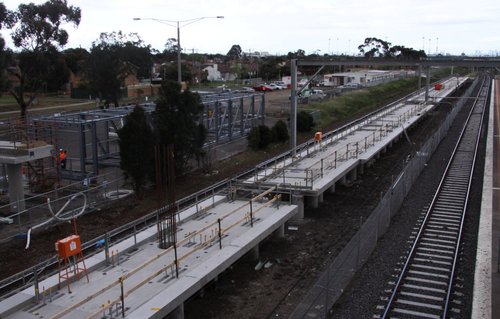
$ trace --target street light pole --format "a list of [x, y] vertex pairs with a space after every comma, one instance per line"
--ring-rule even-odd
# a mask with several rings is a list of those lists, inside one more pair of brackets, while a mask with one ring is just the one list
[[213, 18], [218, 19], [223, 19], [225, 16], [213, 16], [211, 17], [201, 17], [192, 19], [184, 20], [168, 20], [152, 18], [133, 18], [134, 21], [141, 20], [151, 20], [177, 28], [177, 61], [178, 83], [182, 84], [181, 61], [181, 55], [180, 32], [180, 28], [196, 22], [203, 19]]
[[177, 66], [178, 78], [178, 82], [181, 86], [182, 85], [182, 81], [181, 64], [181, 53], [180, 34], [180, 23], [181, 22], [177, 21]]

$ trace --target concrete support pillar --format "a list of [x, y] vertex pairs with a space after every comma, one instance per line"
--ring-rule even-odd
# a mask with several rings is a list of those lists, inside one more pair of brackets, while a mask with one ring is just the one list
[[425, 102], [427, 102], [429, 98], [430, 80], [430, 68], [431, 67], [427, 66], [426, 71], [426, 79], [425, 96]]
[[342, 176], [341, 180], [340, 180], [343, 185], [346, 185], [347, 183], [347, 176], [345, 175], [343, 176]]
[[180, 305], [170, 313], [167, 317], [169, 319], [184, 319], [184, 305], [183, 303]]
[[318, 197], [318, 199], [319, 203], [323, 203], [324, 201], [324, 193], [321, 193]]
[[335, 189], [336, 183], [334, 183], [330, 186], [329, 191], [331, 193], [335, 193]]
[[285, 224], [282, 224], [282, 225], [278, 227], [279, 228], [275, 230], [274, 235], [277, 238], [284, 238], [285, 236]]
[[[417, 72], [418, 80], [418, 88], [419, 90], [422, 86], [422, 66], [423, 65], [419, 64]], [[453, 69], [453, 66], [452, 67]]]
[[374, 158], [371, 159], [364, 163], [364, 168], [368, 168], [372, 167], [374, 160]]
[[12, 213], [23, 211], [25, 208], [24, 194], [24, 190], [22, 172], [22, 164], [7, 164], [8, 188], [9, 193], [10, 209]]
[[359, 174], [364, 174], [364, 164], [360, 164], [358, 167]]
[[313, 208], [318, 208], [319, 204], [319, 196], [310, 196], [309, 199], [310, 206]]
[[357, 180], [357, 168], [355, 168], [349, 172], [349, 179], [350, 181], [354, 181]]
[[377, 152], [375, 156], [375, 159], [380, 159], [380, 152]]
[[250, 260], [259, 260], [259, 255], [260, 257], [259, 250], [259, 244], [258, 244], [252, 248], [249, 253], [249, 256]]
[[304, 197], [300, 195], [292, 195], [292, 204], [297, 205], [298, 207], [298, 211], [296, 217], [296, 218], [301, 219], [305, 218], [304, 217]]

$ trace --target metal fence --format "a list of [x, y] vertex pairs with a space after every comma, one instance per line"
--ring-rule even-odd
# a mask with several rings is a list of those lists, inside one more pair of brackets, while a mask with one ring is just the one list
[[[92, 212], [98, 209], [102, 208], [115, 202], [111, 200], [123, 197], [128, 191], [121, 171], [115, 169], [114, 171], [77, 182], [66, 184], [44, 193], [27, 195], [25, 199], [25, 209], [15, 212], [5, 213], [10, 211], [11, 204], [0, 205], [0, 212], [4, 212], [5, 218], [10, 221], [10, 224], [3, 224], [0, 229], [0, 242], [8, 241], [14, 237], [24, 233], [30, 228], [35, 227], [53, 217], [48, 208], [46, 199], [50, 199], [51, 205], [56, 212], [62, 207], [77, 193], [81, 193], [85, 194], [87, 202], [85, 213]], [[70, 211], [73, 209], [80, 209], [83, 205], [83, 196], [72, 200], [70, 204], [66, 206], [65, 211]]]
[[[456, 106], [454, 107], [441, 126], [434, 134], [412, 158], [383, 197], [380, 202], [360, 228], [357, 233], [337, 256], [331, 261], [315, 283], [310, 289], [289, 318], [328, 318], [328, 313], [356, 272], [368, 259], [375, 248], [378, 240], [387, 231], [392, 217], [397, 214], [405, 197], [420, 174], [429, 159], [447, 133], [457, 114], [465, 103], [465, 99], [460, 99]], [[477, 79], [464, 95], [469, 96], [478, 82]]]
[[[134, 246], [140, 243], [137, 237], [138, 233], [147, 228], [158, 223], [160, 214], [166, 211], [169, 207], [165, 206], [151, 212], [144, 216], [129, 223], [116, 228], [111, 231], [86, 242], [82, 243], [82, 249], [86, 257], [89, 257], [104, 249], [108, 249], [117, 244], [126, 238], [133, 237], [134, 241]], [[0, 280], [0, 300], [4, 299], [20, 291], [33, 284], [34, 280], [42, 280], [56, 273], [56, 269], [57, 257], [55, 256], [40, 263], [21, 272], [7, 278]], [[215, 206], [215, 199], [217, 194], [223, 194], [230, 184], [230, 180], [224, 180], [209, 187], [176, 201], [176, 216], [178, 223], [182, 222], [180, 216], [183, 211], [191, 206], [195, 208], [195, 213], [198, 214], [203, 209], [199, 203], [209, 201]], [[116, 185], [115, 182], [121, 185], [117, 179], [116, 181], [97, 184], [100, 186], [90, 186], [88, 192], [97, 191], [102, 194], [105, 186], [108, 193], [118, 192], [122, 189], [115, 189]], [[101, 201], [104, 203], [110, 203], [109, 197]], [[93, 204], [91, 198], [87, 204]], [[61, 203], [53, 205], [57, 208]], [[40, 223], [43, 219], [39, 219], [36, 223]], [[64, 198], [60, 197], [61, 202]], [[15, 225], [8, 225], [16, 227]]]

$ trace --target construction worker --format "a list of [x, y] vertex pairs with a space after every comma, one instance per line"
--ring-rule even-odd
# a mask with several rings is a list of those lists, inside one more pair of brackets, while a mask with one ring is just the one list
[[66, 168], [66, 160], [67, 154], [66, 150], [60, 149], [59, 159], [60, 159], [61, 168], [64, 169]]

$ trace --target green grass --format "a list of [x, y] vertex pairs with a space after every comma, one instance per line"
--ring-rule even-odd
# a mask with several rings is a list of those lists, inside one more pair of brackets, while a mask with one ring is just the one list
[[[302, 109], [315, 110], [321, 111], [321, 118], [316, 124], [316, 128], [320, 129], [324, 127], [328, 127], [334, 122], [352, 118], [358, 114], [374, 110], [393, 101], [417, 90], [418, 78], [409, 78], [390, 82], [361, 90], [345, 93], [340, 96], [330, 100], [308, 106]], [[440, 68], [432, 70], [431, 82], [437, 81], [450, 75], [450, 68]], [[453, 71], [465, 74], [467, 70], [461, 70], [457, 68]], [[425, 85], [425, 79], [422, 79], [422, 85]]]
[[416, 90], [418, 80], [415, 78], [402, 80], [394, 81], [358, 91], [349, 92], [333, 99], [316, 104], [313, 107], [321, 112], [321, 119], [316, 123], [318, 128], [327, 127], [334, 122], [350, 118], [358, 114], [376, 109], [376, 108], [387, 104], [399, 98]]
[[[84, 101], [89, 101], [84, 99], [73, 99], [67, 96], [48, 96], [44, 97], [40, 97], [34, 100], [33, 106], [38, 107], [44, 107], [57, 106], [69, 104], [80, 103]], [[19, 107], [15, 99], [11, 95], [5, 94], [0, 97], [0, 106], [2, 109], [2, 111], [6, 111], [8, 108], [16, 111]]]
[[[73, 99], [67, 96], [46, 96], [35, 99], [33, 105], [28, 107], [27, 112], [33, 114], [63, 112], [74, 110], [80, 110], [84, 109], [95, 108], [95, 101], [90, 101], [86, 99]], [[4, 119], [16, 116], [16, 112], [20, 112], [20, 107], [12, 96], [7, 94], [5, 94], [0, 97], [0, 118]], [[81, 103], [89, 102], [85, 104], [81, 104]], [[75, 104], [79, 104], [76, 107]]]

